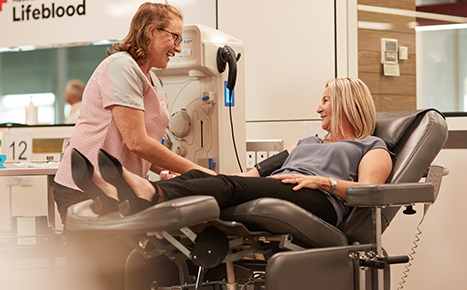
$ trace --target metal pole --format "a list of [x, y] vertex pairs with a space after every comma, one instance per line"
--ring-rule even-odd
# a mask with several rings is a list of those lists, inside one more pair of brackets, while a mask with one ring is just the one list
[[[372, 212], [374, 223], [374, 240], [376, 248], [377, 255], [378, 259], [380, 257], [384, 257], [384, 255], [382, 247], [382, 224], [381, 220], [382, 214], [382, 209], [379, 207], [374, 207], [376, 208], [372, 208]], [[377, 272], [377, 289], [379, 290], [383, 290], [384, 288], [384, 269], [378, 269]]]

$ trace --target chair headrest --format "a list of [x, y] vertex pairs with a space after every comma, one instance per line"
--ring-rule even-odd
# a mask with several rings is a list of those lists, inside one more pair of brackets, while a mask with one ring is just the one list
[[387, 112], [376, 112], [376, 126], [375, 130], [374, 135], [380, 137], [387, 145], [389, 150], [392, 150], [394, 148], [405, 133], [407, 129], [415, 118], [420, 115], [428, 111], [437, 109], [426, 109], [422, 110], [401, 111]]

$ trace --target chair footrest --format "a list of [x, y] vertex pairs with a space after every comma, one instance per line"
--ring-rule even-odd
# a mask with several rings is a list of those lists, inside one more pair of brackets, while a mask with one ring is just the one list
[[90, 206], [93, 200], [84, 201], [74, 205], [69, 208], [67, 214], [67, 230], [72, 231], [99, 231], [103, 233], [134, 234], [149, 232], [177, 230], [181, 228], [190, 226], [219, 218], [220, 212], [217, 202], [213, 197], [207, 196], [190, 196], [164, 202], [153, 206], [141, 212], [128, 216], [122, 216], [118, 211], [104, 216], [98, 216], [91, 211]]

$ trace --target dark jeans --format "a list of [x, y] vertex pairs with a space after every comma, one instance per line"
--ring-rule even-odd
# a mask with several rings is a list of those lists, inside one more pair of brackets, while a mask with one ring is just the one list
[[224, 175], [213, 176], [197, 170], [193, 170], [173, 179], [154, 182], [154, 186], [157, 185], [166, 193], [169, 199], [173, 199], [185, 196], [196, 195], [206, 195], [213, 196], [217, 201], [221, 210], [233, 206], [252, 200], [264, 197], [271, 197], [286, 200], [294, 203], [298, 205], [331, 224], [335, 225], [337, 221], [337, 216], [334, 208], [329, 200], [322, 191], [305, 188], [298, 191], [293, 190], [294, 184], [284, 184], [279, 180], [269, 178], [257, 177], [244, 177]]

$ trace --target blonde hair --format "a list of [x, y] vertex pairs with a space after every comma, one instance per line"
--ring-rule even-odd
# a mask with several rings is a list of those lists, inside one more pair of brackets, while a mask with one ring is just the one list
[[[145, 60], [150, 52], [154, 40], [152, 36], [154, 29], [165, 28], [169, 26], [174, 17], [183, 21], [183, 15], [181, 11], [172, 5], [157, 3], [146, 2], [139, 7], [132, 20], [128, 34], [121, 43], [112, 45], [114, 52], [119, 52], [123, 51], [127, 52], [136, 60]], [[110, 55], [111, 53], [108, 49], [107, 53]]]
[[366, 138], [368, 136], [373, 134], [376, 122], [376, 116], [374, 102], [368, 87], [360, 79], [352, 78], [337, 78], [327, 82], [326, 86], [328, 89], [331, 101], [332, 110], [331, 131], [339, 135], [344, 135], [343, 118], [345, 115], [352, 126], [355, 137], [359, 140]]

